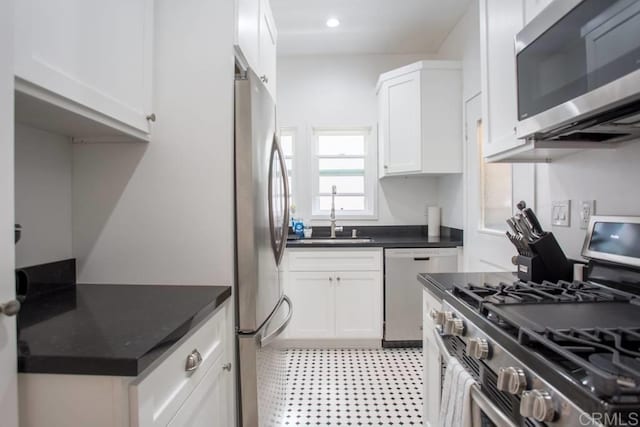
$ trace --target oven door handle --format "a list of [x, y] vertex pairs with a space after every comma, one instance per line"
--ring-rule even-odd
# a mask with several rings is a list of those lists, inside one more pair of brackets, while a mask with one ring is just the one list
[[[474, 418], [474, 425], [481, 425], [480, 418], [480, 412], [485, 413], [489, 417], [491, 421], [499, 427], [517, 427], [494, 403], [483, 394], [477, 383], [471, 386], [472, 415]], [[447, 364], [453, 357], [446, 348], [438, 327], [433, 329], [436, 344], [445, 364]]]
[[440, 329], [436, 326], [433, 331], [435, 339], [436, 345], [438, 348], [439, 352], [444, 360], [442, 361], [446, 364], [447, 364], [449, 360], [453, 357], [449, 352], [445, 346], [444, 342], [440, 333]]

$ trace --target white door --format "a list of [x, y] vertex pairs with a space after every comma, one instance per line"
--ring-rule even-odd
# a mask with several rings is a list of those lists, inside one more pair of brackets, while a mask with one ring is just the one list
[[382, 338], [382, 289], [380, 272], [335, 272], [334, 276], [335, 290], [335, 306], [336, 338]]
[[[14, 155], [13, 80], [13, 4], [12, 0], [0, 0], [0, 305], [15, 299], [14, 267]], [[0, 423], [4, 427], [18, 427], [17, 407], [17, 382], [16, 329], [15, 318], [0, 313]]]
[[383, 85], [383, 98], [379, 101], [384, 103], [382, 110], [384, 115], [380, 120], [383, 128], [383, 149], [384, 156], [383, 173], [387, 174], [421, 172], [422, 167], [421, 163], [422, 155], [421, 126], [421, 99], [420, 70], [391, 80]]
[[[465, 102], [466, 169], [466, 210], [464, 241], [464, 257], [465, 271], [513, 271], [514, 267], [510, 261], [515, 252], [504, 232], [498, 229], [486, 227], [483, 218], [483, 208], [482, 173], [481, 162], [484, 162], [481, 151], [483, 130], [481, 103], [481, 95], [479, 94]], [[512, 168], [512, 165], [498, 164], [492, 164], [488, 167], [497, 168]], [[506, 196], [512, 201], [512, 191]], [[509, 214], [507, 212], [504, 217], [505, 222]], [[506, 227], [506, 222], [501, 223]]]
[[195, 427], [228, 427], [232, 425], [230, 412], [233, 408], [231, 398], [233, 397], [231, 393], [231, 374], [224, 369], [222, 363], [225, 359], [221, 356], [218, 361], [212, 366], [198, 385], [177, 412], [173, 419], [168, 424], [169, 427], [180, 427], [184, 426]]
[[288, 291], [289, 296], [296, 306], [288, 330], [288, 338], [330, 338], [334, 336], [334, 285], [335, 281], [331, 272], [290, 272], [288, 279]]

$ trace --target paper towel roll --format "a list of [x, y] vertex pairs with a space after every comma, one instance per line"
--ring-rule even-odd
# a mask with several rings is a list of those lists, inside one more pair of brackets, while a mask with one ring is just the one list
[[428, 236], [436, 237], [440, 236], [441, 211], [440, 207], [435, 206], [433, 207], [428, 207]]

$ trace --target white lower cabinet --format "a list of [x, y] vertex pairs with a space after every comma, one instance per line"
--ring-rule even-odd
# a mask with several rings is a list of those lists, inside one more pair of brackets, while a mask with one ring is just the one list
[[[285, 339], [310, 341], [339, 340], [345, 339], [356, 340], [380, 340], [382, 336], [383, 291], [382, 280], [382, 256], [380, 249], [318, 249], [309, 250], [289, 250], [283, 264], [282, 274], [284, 281], [285, 292], [291, 299], [294, 307], [292, 320], [285, 335]], [[355, 266], [360, 270], [351, 270], [348, 265]], [[331, 270], [331, 266], [342, 268]]]
[[423, 357], [424, 373], [423, 384], [424, 420], [426, 426], [437, 427], [440, 425], [439, 420], [439, 415], [441, 395], [441, 371], [440, 354], [437, 345], [434, 341], [434, 332], [435, 324], [430, 316], [431, 310], [440, 311], [442, 308], [442, 303], [426, 290], [423, 293]]
[[[20, 427], [114, 427], [199, 426], [229, 427], [235, 425], [235, 404], [233, 380], [233, 343], [234, 337], [231, 302], [227, 301], [215, 314], [184, 340], [180, 346], [137, 377], [80, 375], [19, 374]], [[197, 350], [202, 360], [196, 369], [189, 371], [185, 370], [187, 357]]]

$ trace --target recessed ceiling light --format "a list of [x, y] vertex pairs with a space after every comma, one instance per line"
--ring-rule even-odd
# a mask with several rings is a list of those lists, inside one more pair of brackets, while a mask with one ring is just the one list
[[330, 28], [334, 28], [339, 26], [340, 25], [340, 21], [336, 18], [329, 18], [326, 22], [326, 26]]

